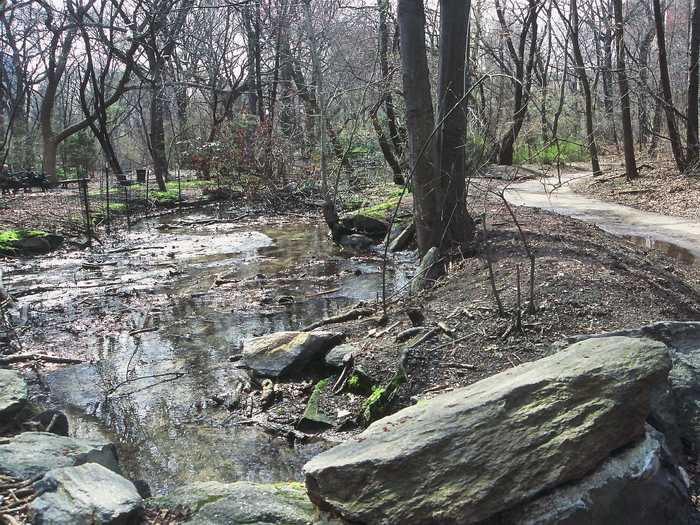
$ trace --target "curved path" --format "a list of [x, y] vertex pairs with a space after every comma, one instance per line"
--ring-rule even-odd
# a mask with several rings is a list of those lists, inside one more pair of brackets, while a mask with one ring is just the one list
[[591, 174], [569, 174], [562, 176], [562, 185], [556, 177], [531, 180], [511, 185], [506, 191], [505, 196], [512, 204], [539, 208], [593, 223], [605, 231], [624, 237], [651, 248], [659, 249], [669, 255], [686, 263], [700, 263], [700, 222], [695, 222], [687, 219], [638, 210], [627, 206], [602, 201], [573, 192], [569, 183], [574, 180], [589, 177]]

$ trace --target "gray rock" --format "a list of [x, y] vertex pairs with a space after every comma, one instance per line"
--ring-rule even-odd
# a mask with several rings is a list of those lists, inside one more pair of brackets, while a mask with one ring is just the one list
[[0, 425], [6, 424], [9, 420], [12, 417], [24, 407], [27, 401], [28, 392], [26, 383], [19, 372], [12, 370], [4, 369], [0, 369]]
[[304, 468], [309, 497], [323, 509], [333, 509], [348, 520], [366, 523], [448, 523], [475, 524], [565, 483], [576, 481], [589, 474], [614, 451], [644, 436], [652, 388], [666, 380], [671, 363], [664, 344], [646, 339], [614, 337], [579, 343], [549, 357], [508, 370], [474, 384], [420, 403], [377, 421], [357, 437], [313, 458]]
[[30, 511], [35, 525], [124, 525], [140, 523], [140, 515], [143, 508], [143, 500], [131, 482], [99, 464], [91, 463], [79, 466], [55, 469], [50, 471], [40, 480], [33, 485], [40, 494], [30, 505]]
[[63, 243], [64, 239], [62, 236], [51, 234], [31, 237], [26, 237], [18, 240], [11, 243], [16, 252], [17, 253], [31, 255], [47, 253], [56, 249]]
[[608, 459], [591, 474], [579, 481], [559, 488], [515, 510], [506, 513], [492, 521], [499, 525], [618, 525], [623, 524], [646, 525], [672, 524], [679, 525], [691, 522], [691, 507], [683, 474], [664, 445], [663, 435], [650, 428], [644, 438]]
[[329, 349], [340, 342], [341, 338], [338, 334], [327, 332], [305, 332], [285, 331], [245, 340], [242, 355], [242, 363], [250, 368], [258, 375], [272, 377], [282, 377], [298, 375], [313, 361], [321, 359]]
[[417, 293], [432, 284], [432, 280], [440, 273], [438, 265], [441, 259], [439, 249], [435, 247], [433, 247], [423, 256], [411, 284], [411, 293]]
[[334, 368], [343, 368], [344, 364], [343, 360], [346, 354], [351, 353], [349, 354], [355, 355], [359, 349], [354, 345], [350, 343], [345, 343], [335, 347], [328, 352], [325, 357], [325, 364]]
[[416, 233], [415, 227], [415, 223], [411, 221], [411, 224], [401, 231], [397, 237], [392, 240], [389, 246], [389, 251], [394, 252], [405, 250], [414, 242]]
[[670, 449], [681, 459], [681, 439], [694, 454], [700, 453], [700, 322], [676, 322], [664, 321], [636, 328], [603, 334], [577, 336], [572, 339], [581, 340], [595, 339], [617, 335], [640, 338], [644, 337], [663, 342], [669, 349], [672, 362], [668, 385], [659, 385], [652, 394], [652, 411], [649, 422], [665, 435]]
[[263, 484], [240, 481], [235, 483], [203, 482], [191, 484], [177, 489], [170, 495], [156, 499], [154, 503], [169, 509], [179, 505], [192, 509], [194, 515], [188, 523], [194, 525], [283, 524], [296, 525], [305, 525], [314, 519], [315, 511], [312, 503], [308, 500], [303, 484], [295, 482]]
[[25, 479], [30, 478], [43, 474], [52, 469], [80, 465], [86, 463], [97, 463], [118, 473], [120, 472], [114, 445], [110, 443], [72, 438], [44, 432], [26, 432], [13, 437], [9, 443], [0, 445], [0, 473], [8, 474], [15, 477]]

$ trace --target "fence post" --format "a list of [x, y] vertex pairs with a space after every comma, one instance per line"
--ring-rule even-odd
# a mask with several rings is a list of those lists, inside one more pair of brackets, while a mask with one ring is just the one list
[[105, 185], [106, 207], [106, 230], [109, 235], [111, 232], [110, 224], [111, 220], [110, 213], [110, 199], [109, 176], [109, 167], [105, 166], [104, 170], [105, 178]]
[[127, 222], [127, 229], [130, 233], [130, 210], [128, 198], [128, 185], [124, 185], [123, 187], [124, 195], [124, 200], [125, 210]]
[[80, 193], [84, 208], [85, 228], [86, 233], [88, 241], [88, 246], [92, 246], [92, 232], [90, 212], [89, 203], [89, 195], [88, 190], [87, 179], [83, 178], [79, 180]]

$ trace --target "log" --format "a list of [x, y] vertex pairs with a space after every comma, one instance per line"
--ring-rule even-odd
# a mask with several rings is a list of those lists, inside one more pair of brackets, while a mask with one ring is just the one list
[[341, 314], [321, 320], [304, 327], [301, 331], [310, 331], [323, 326], [355, 320], [359, 318], [369, 316], [373, 314], [374, 310], [370, 308], [355, 308]]
[[46, 355], [47, 354], [39, 354], [33, 353], [31, 354], [18, 354], [0, 357], [0, 365], [4, 365], [13, 363], [38, 360], [50, 363], [65, 364], [77, 364], [85, 362], [79, 359]]

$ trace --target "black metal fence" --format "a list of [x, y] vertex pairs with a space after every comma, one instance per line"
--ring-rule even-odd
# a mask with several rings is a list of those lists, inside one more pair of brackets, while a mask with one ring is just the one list
[[90, 238], [97, 236], [103, 231], [108, 234], [127, 231], [137, 222], [147, 216], [170, 209], [175, 209], [208, 201], [222, 193], [222, 182], [218, 179], [203, 180], [196, 178], [194, 172], [178, 171], [172, 174], [161, 185], [151, 169], [144, 168], [122, 173], [115, 173], [106, 168], [91, 177], [78, 180], [78, 187], [81, 204], [84, 233]]

